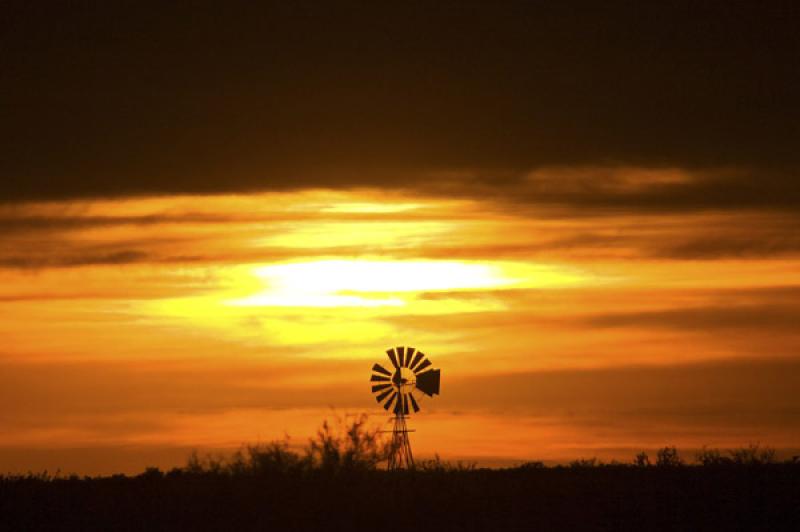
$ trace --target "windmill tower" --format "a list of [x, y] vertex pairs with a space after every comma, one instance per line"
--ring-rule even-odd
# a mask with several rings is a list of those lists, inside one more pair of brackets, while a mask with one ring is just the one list
[[378, 403], [393, 414], [392, 438], [388, 463], [388, 470], [406, 469], [413, 468], [414, 464], [408, 433], [414, 431], [407, 428], [406, 420], [409, 416], [410, 408], [415, 413], [420, 410], [419, 401], [426, 395], [431, 397], [438, 394], [440, 389], [440, 370], [431, 368], [431, 363], [422, 352], [411, 347], [388, 348], [387, 353], [394, 370], [390, 371], [377, 363], [373, 365], [371, 378], [372, 390]]

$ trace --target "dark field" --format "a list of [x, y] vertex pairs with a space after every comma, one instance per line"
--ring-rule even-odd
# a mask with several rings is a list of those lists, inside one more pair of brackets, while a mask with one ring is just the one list
[[288, 440], [246, 447], [229, 457], [191, 455], [186, 466], [164, 473], [153, 467], [133, 478], [120, 475], [105, 478], [53, 477], [37, 475], [0, 478], [0, 528], [15, 531], [40, 530], [211, 530], [238, 531], [261, 530], [632, 530], [718, 531], [741, 530], [800, 530], [800, 459], [777, 463], [773, 450], [755, 445], [727, 452], [706, 448], [695, 457], [699, 465], [686, 465], [674, 447], [663, 447], [653, 461], [642, 452], [630, 464], [603, 465], [593, 459], [575, 461], [568, 467], [545, 467], [537, 461], [510, 469], [475, 469], [468, 465], [451, 465], [437, 460], [418, 462], [415, 470], [392, 472], [380, 469], [393, 448], [378, 427], [368, 428], [366, 415], [325, 423], [303, 449], [290, 448]]
[[4, 478], [0, 483], [0, 527], [4, 530], [515, 530], [800, 530], [800, 466], [787, 464], [707, 467], [703, 466], [647, 467], [619, 466], [543, 468], [529, 467], [501, 470], [473, 470], [442, 467], [396, 474], [383, 471], [312, 471], [301, 473], [232, 474], [178, 470], [165, 474], [152, 469], [141, 476], [83, 479]]

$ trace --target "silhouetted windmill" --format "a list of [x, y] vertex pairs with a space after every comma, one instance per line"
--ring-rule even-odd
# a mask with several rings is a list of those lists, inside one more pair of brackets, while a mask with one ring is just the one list
[[415, 413], [420, 410], [418, 402], [421, 396], [415, 397], [414, 392], [432, 396], [440, 393], [440, 370], [431, 368], [431, 363], [422, 352], [411, 347], [388, 348], [387, 354], [395, 371], [390, 371], [377, 363], [372, 366], [373, 373], [371, 377], [372, 389], [378, 403], [381, 403], [386, 410], [394, 413], [394, 423], [392, 431], [392, 442], [388, 463], [389, 470], [412, 468], [414, 464], [408, 434], [409, 430], [406, 425], [406, 419], [409, 415], [409, 406]]

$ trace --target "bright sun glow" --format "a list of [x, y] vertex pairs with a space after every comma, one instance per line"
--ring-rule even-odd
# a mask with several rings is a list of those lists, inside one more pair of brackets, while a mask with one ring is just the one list
[[262, 266], [254, 269], [253, 274], [263, 281], [266, 290], [248, 297], [227, 301], [232, 306], [299, 306], [322, 307], [345, 306], [401, 306], [405, 304], [404, 299], [391, 295], [397, 293], [495, 288], [512, 284], [515, 280], [503, 276], [499, 268], [487, 265], [445, 261], [388, 261], [366, 260], [325, 260], [319, 261]]
[[579, 276], [541, 266], [537, 268], [507, 263], [478, 263], [451, 261], [330, 260], [290, 263], [255, 267], [252, 272], [264, 285], [264, 291], [241, 298], [227, 300], [225, 304], [235, 306], [334, 307], [360, 307], [404, 306], [409, 300], [402, 294], [438, 291], [439, 292], [496, 289], [535, 284], [540, 286], [572, 284], [580, 280]]

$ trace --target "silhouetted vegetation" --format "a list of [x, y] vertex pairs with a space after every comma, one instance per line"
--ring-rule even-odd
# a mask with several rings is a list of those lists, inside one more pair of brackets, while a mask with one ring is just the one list
[[657, 454], [656, 467], [676, 467], [684, 465], [683, 461], [680, 457], [677, 450], [674, 446], [670, 447], [668, 446], [659, 450]]
[[773, 450], [756, 445], [727, 451], [703, 448], [692, 463], [685, 462], [673, 445], [658, 450], [654, 464], [644, 451], [627, 463], [604, 463], [594, 458], [576, 460], [566, 466], [549, 467], [535, 461], [504, 469], [482, 469], [471, 463], [449, 463], [438, 458], [419, 461], [414, 471], [389, 472], [382, 469], [388, 448], [380, 432], [368, 426], [365, 416], [345, 422], [325, 423], [307, 444], [293, 447], [289, 439], [244, 447], [230, 456], [190, 456], [185, 466], [165, 472], [149, 467], [141, 475], [95, 478], [40, 474], [0, 477], [0, 529], [7, 530], [396, 530], [732, 530], [797, 530], [800, 523], [800, 463], [795, 459], [779, 463]]

